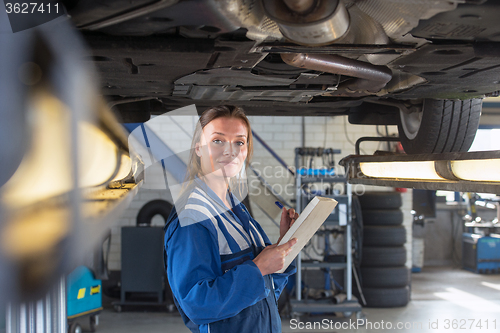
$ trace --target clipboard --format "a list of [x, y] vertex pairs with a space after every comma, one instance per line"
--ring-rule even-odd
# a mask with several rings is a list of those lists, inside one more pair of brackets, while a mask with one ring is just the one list
[[331, 198], [317, 196], [312, 199], [301, 213], [298, 218], [283, 237], [277, 246], [284, 244], [293, 238], [297, 238], [297, 242], [285, 259], [284, 267], [275, 273], [283, 273], [320, 227], [335, 208], [338, 202]]

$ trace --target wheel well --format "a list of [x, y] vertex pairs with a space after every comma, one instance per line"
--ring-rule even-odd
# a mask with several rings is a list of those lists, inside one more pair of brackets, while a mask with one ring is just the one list
[[397, 125], [399, 121], [399, 109], [395, 106], [375, 104], [373, 103], [365, 103], [355, 107], [351, 107], [349, 112], [348, 119], [349, 123], [354, 124], [377, 125]]

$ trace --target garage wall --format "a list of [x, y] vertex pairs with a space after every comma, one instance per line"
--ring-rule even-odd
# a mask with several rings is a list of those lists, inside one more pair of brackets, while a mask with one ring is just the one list
[[[436, 209], [436, 218], [427, 218], [423, 229], [424, 237], [424, 267], [435, 266], [456, 266], [461, 267], [462, 263], [462, 242], [463, 226], [464, 222], [463, 217], [466, 213], [466, 206], [448, 205], [444, 203], [438, 203]], [[485, 221], [492, 221], [496, 216], [496, 210], [483, 208], [477, 205], [477, 214]]]
[[[343, 157], [350, 154], [354, 154], [354, 143], [360, 136], [377, 136], [376, 126], [356, 125], [349, 124], [344, 116], [337, 117], [313, 117], [305, 118], [305, 146], [321, 147], [341, 149], [342, 153], [336, 157], [336, 164]], [[290, 166], [294, 166], [294, 148], [301, 146], [302, 117], [274, 117], [249, 116], [253, 130]], [[296, 196], [293, 190], [294, 178], [255, 140], [252, 166], [288, 201]], [[171, 200], [166, 191], [142, 188], [129, 207], [122, 216], [112, 228], [112, 240], [109, 264], [109, 270], [120, 270], [120, 230], [122, 226], [132, 226], [136, 224], [136, 217], [139, 210], [144, 204], [151, 200], [158, 199]], [[185, 145], [188, 140], [182, 139], [186, 134], [175, 124], [168, 121], [168, 117], [162, 117], [166, 120], [156, 125], [155, 130], [170, 145]], [[403, 209], [405, 216], [404, 224], [407, 230], [407, 241], [408, 260], [407, 265], [411, 268], [411, 190], [403, 194]], [[276, 241], [279, 236], [279, 229], [269, 218], [262, 213], [256, 205], [252, 204], [253, 217], [261, 224], [272, 241]], [[358, 185], [354, 190], [361, 194], [366, 190], [392, 191], [392, 188], [372, 187]], [[378, 143], [364, 142], [361, 147], [365, 153], [371, 154], [377, 149]], [[180, 125], [188, 128], [194, 126], [194, 120], [187, 116]], [[157, 216], [153, 220], [153, 225], [161, 226], [165, 223], [161, 217]], [[250, 187], [256, 178], [251, 171], [247, 171]], [[389, 126], [389, 133], [397, 133], [396, 126]], [[274, 221], [279, 224], [279, 215]], [[160, 174], [150, 176], [150, 178], [158, 177]], [[157, 182], [163, 182], [161, 176]], [[339, 166], [339, 171], [343, 173]]]

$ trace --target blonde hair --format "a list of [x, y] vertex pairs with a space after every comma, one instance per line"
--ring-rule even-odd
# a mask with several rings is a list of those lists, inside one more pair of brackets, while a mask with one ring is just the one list
[[[241, 107], [229, 105], [212, 106], [205, 110], [200, 117], [198, 123], [197, 123], [190, 150], [186, 176], [183, 188], [183, 190], [189, 188], [195, 178], [198, 174], [202, 174], [201, 163], [200, 157], [196, 153], [195, 148], [197, 143], [200, 143], [203, 130], [205, 126], [215, 119], [224, 117], [238, 119], [244, 122], [247, 129], [247, 156], [245, 166], [248, 167], [253, 153], [253, 138], [250, 123], [243, 110]], [[241, 183], [241, 177], [234, 177], [230, 179], [230, 184], [237, 187], [241, 195], [242, 193], [242, 186], [246, 185]], [[244, 168], [241, 169], [240, 174], [243, 172]]]

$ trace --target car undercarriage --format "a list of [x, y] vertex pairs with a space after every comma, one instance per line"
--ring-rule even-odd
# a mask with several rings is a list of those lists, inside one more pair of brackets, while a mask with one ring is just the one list
[[[478, 128], [482, 97], [496, 95], [500, 89], [500, 27], [496, 22], [500, 8], [494, 1], [386, 0], [333, 1], [313, 0], [168, 0], [155, 2], [143, 1], [118, 1], [64, 1], [71, 19], [83, 34], [92, 52], [90, 60], [96, 65], [101, 79], [101, 90], [125, 122], [144, 121], [152, 114], [160, 114], [192, 103], [200, 108], [225, 103], [243, 106], [249, 115], [291, 115], [314, 116], [347, 115], [354, 124], [397, 125], [407, 153], [467, 151], [472, 141], [463, 137]], [[444, 123], [436, 130], [444, 133], [422, 150], [420, 143], [407, 144], [432, 129], [421, 128], [427, 113], [435, 115], [431, 121]]]

